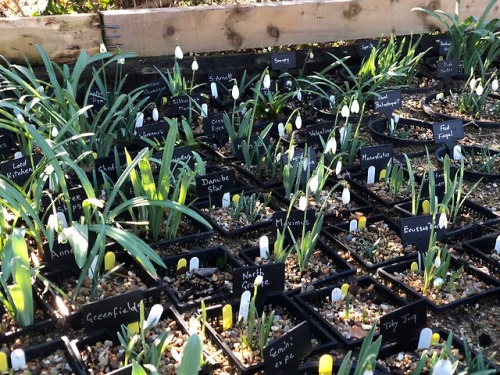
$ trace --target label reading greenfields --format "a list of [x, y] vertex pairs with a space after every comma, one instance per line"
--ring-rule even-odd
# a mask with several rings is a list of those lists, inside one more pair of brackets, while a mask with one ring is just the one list
[[134, 291], [111, 297], [85, 305], [82, 309], [85, 330], [88, 333], [104, 330], [108, 331], [115, 338], [122, 324], [127, 324], [139, 320], [139, 308], [143, 295], [141, 290]]

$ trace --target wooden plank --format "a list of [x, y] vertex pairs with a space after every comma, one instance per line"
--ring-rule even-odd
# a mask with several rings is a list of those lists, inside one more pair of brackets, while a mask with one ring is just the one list
[[[391, 34], [402, 35], [413, 33], [429, 32], [441, 29], [442, 25], [435, 19], [420, 12], [411, 12], [412, 8], [418, 6], [430, 9], [440, 9], [452, 14], [456, 2], [447, 0], [328, 0], [317, 1], [303, 0], [294, 1], [258, 3], [221, 6], [205, 6], [185, 8], [170, 8], [112, 11], [103, 12], [103, 24], [115, 28], [106, 30], [105, 39], [107, 44], [121, 44], [121, 50], [137, 52], [142, 56], [172, 55], [177, 41], [185, 52], [199, 52], [222, 51], [284, 45], [378, 37]], [[462, 2], [462, 18], [471, 15], [481, 15], [490, 0], [470, 0]], [[500, 16], [499, 6], [495, 6], [490, 13], [490, 18]]]
[[41, 60], [33, 44], [41, 45], [53, 61], [60, 63], [74, 62], [82, 49], [92, 54], [99, 51], [99, 43], [102, 37], [100, 25], [100, 17], [95, 14], [78, 14], [76, 15], [29, 17], [13, 19], [0, 19], [0, 54], [13, 63], [24, 62], [24, 56], [28, 57], [31, 63], [39, 64]]

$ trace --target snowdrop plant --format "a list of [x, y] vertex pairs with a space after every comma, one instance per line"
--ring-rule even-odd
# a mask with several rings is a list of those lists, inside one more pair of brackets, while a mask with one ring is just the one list
[[472, 71], [466, 85], [461, 93], [451, 93], [451, 99], [455, 104], [459, 112], [473, 117], [474, 118], [479, 118], [483, 112], [491, 114], [497, 114], [500, 110], [500, 105], [495, 102], [490, 105], [487, 99], [490, 93], [495, 92], [494, 88], [498, 88], [498, 80], [495, 74], [491, 75], [486, 81], [482, 78], [476, 78], [475, 73]]

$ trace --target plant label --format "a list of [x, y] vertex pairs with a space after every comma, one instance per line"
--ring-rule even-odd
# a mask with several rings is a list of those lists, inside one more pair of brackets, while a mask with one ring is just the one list
[[[432, 215], [422, 215], [403, 218], [400, 219], [400, 235], [402, 243], [405, 246], [413, 244], [417, 247], [418, 252], [424, 254], [428, 251], [428, 247], [432, 229]], [[435, 233], [437, 233], [438, 238], [441, 231], [436, 221], [434, 228]]]
[[309, 209], [305, 211], [299, 210], [291, 210], [289, 216], [286, 211], [278, 211], [273, 214], [272, 221], [272, 232], [277, 234], [277, 231], [284, 232], [285, 237], [288, 241], [292, 240], [290, 232], [291, 231], [296, 240], [301, 235], [304, 225], [306, 232], [312, 230], [315, 220], [316, 215], [314, 209]]
[[136, 129], [136, 135], [139, 140], [139, 144], [142, 146], [148, 146], [148, 143], [143, 139], [148, 139], [155, 142], [163, 144], [168, 134], [169, 129], [169, 125], [165, 122], [161, 121], [163, 122], [153, 123], [155, 124], [146, 125]]
[[294, 50], [290, 52], [283, 52], [271, 54], [271, 70], [278, 70], [285, 73], [292, 69], [296, 67], [296, 54]]
[[380, 333], [382, 336], [384, 343], [395, 339], [398, 344], [403, 350], [407, 347], [413, 332], [418, 331], [427, 325], [427, 318], [426, 303], [423, 299], [399, 308], [390, 313], [386, 314], [380, 318]]
[[222, 208], [226, 208], [230, 206], [231, 200], [230, 194], [231, 193], [227, 192], [223, 194], [222, 201]]
[[454, 147], [456, 141], [462, 139], [464, 136], [464, 131], [463, 124], [462, 120], [448, 120], [450, 121], [441, 122], [433, 124], [433, 129], [434, 139], [436, 144], [445, 144], [448, 148], [448, 150], [452, 151]]
[[375, 182], [376, 169], [374, 166], [370, 166], [368, 169], [367, 174], [367, 183], [368, 185], [376, 183]]
[[12, 368], [14, 371], [18, 371], [22, 369], [26, 366], [26, 360], [25, 353], [22, 349], [18, 348], [12, 351], [11, 356], [11, 364]]
[[263, 277], [263, 282], [258, 286], [256, 305], [257, 307], [261, 306], [267, 295], [273, 292], [283, 292], [285, 285], [285, 263], [270, 263], [261, 265], [236, 268], [233, 272], [233, 294], [238, 295], [244, 291], [249, 291], [253, 294], [255, 278], [259, 275]]
[[184, 95], [176, 96], [171, 98], [171, 107], [172, 115], [177, 116], [189, 116], [190, 111], [197, 110], [201, 106], [202, 102], [202, 98], [201, 94], [193, 94], [189, 95]]
[[420, 333], [417, 348], [418, 350], [430, 348], [432, 340], [432, 330], [429, 328], [423, 328]]
[[8, 358], [6, 353], [2, 351], [0, 353], [0, 373], [7, 373], [9, 368], [8, 363]]
[[168, 88], [166, 82], [163, 80], [153, 80], [148, 82], [143, 86], [143, 90], [141, 94], [142, 97], [148, 97], [157, 104], [161, 103], [161, 99], [163, 96], [167, 96], [168, 92]]
[[376, 171], [386, 168], [387, 164], [392, 158], [394, 155], [394, 149], [393, 144], [384, 144], [375, 146], [360, 148], [360, 165], [362, 169], [368, 169], [371, 165], [375, 167]]
[[376, 40], [363, 40], [365, 41], [360, 41], [360, 42], [357, 47], [358, 55], [361, 57], [366, 57], [370, 55], [373, 49], [377, 48], [379, 42]]
[[77, 187], [69, 190], [69, 194], [71, 205], [72, 217], [75, 221], [76, 220], [82, 215], [83, 211], [83, 203], [86, 198], [87, 200], [87, 195], [84, 188], [82, 187]]
[[223, 320], [223, 329], [224, 331], [229, 330], [232, 326], [233, 313], [232, 306], [231, 304], [227, 304], [222, 307]]
[[495, 244], [495, 252], [498, 254], [500, 254], [500, 235], [496, 237]]
[[310, 125], [306, 126], [306, 130], [307, 144], [314, 147], [318, 148], [322, 150], [324, 148], [323, 145], [326, 145], [330, 135], [334, 128], [334, 122], [322, 122], [322, 123]]
[[213, 81], [210, 85], [211, 94], [212, 98], [213, 98], [217, 99], [219, 96], [218, 91], [218, 87], [216, 83], [214, 82]]
[[236, 185], [236, 178], [234, 169], [228, 169], [226, 170], [212, 173], [196, 177], [196, 193], [199, 198], [204, 198], [209, 197], [215, 203], [220, 204], [224, 193], [235, 189]]
[[[253, 134], [255, 135], [251, 135], [248, 144], [248, 151], [251, 157], [254, 148], [257, 147], [259, 151], [255, 153], [252, 159], [252, 163], [256, 163], [260, 161], [259, 156], [264, 154], [266, 150], [266, 145], [270, 145], [270, 139], [267, 135], [263, 140], [259, 135]], [[243, 141], [247, 142], [249, 138], [245, 137], [240, 138], [236, 138], [234, 141], [235, 155], [236, 159], [240, 160], [244, 159], [243, 145]]]
[[[444, 197], [445, 193], [445, 188], [446, 188], [444, 172], [443, 170], [435, 170], [434, 173], [434, 186], [435, 198], [440, 200]], [[429, 183], [429, 178], [428, 173], [425, 178], [422, 182], [421, 193], [422, 196], [430, 196]]]
[[388, 119], [392, 119], [392, 112], [396, 109], [400, 109], [402, 106], [402, 95], [400, 90], [393, 90], [389, 91], [374, 95], [374, 108], [376, 112], [384, 113]]
[[[194, 155], [192, 150], [190, 146], [182, 146], [174, 148], [172, 155], [171, 160], [175, 163], [174, 170], [178, 168], [183, 168], [184, 164], [191, 168], [194, 167], [195, 161]], [[159, 159], [161, 160], [161, 156]]]
[[439, 40], [439, 55], [441, 56], [445, 56], [447, 55], [452, 43], [451, 39], [444, 38], [444, 39]]
[[121, 174], [122, 171], [126, 169], [127, 165], [126, 159], [123, 155], [118, 157], [119, 166], [116, 165], [116, 160], [115, 156], [104, 157], [95, 159], [95, 165], [96, 177], [99, 183], [100, 182], [104, 181], [103, 174], [107, 175], [113, 182], [116, 182]]
[[205, 135], [209, 136], [213, 136], [216, 140], [219, 146], [222, 146], [225, 138], [229, 135], [228, 134], [225, 124], [224, 126], [224, 119], [222, 114], [218, 115], [210, 116], [203, 118], [203, 127]]
[[304, 321], [279, 338], [270, 341], [264, 348], [264, 363], [265, 373], [270, 374], [296, 374], [299, 361], [308, 355], [312, 352], [311, 336], [309, 322]]
[[358, 228], [358, 221], [356, 219], [352, 219], [349, 223], [349, 231], [352, 232], [356, 231]]
[[100, 90], [96, 88], [97, 89], [93, 89], [88, 93], [87, 100], [87, 105], [93, 105], [92, 110], [96, 111], [97, 112], [103, 108], [105, 104], [105, 99]]
[[437, 78], [443, 78], [446, 83], [451, 81], [452, 76], [460, 74], [460, 62], [458, 58], [445, 60], [437, 61], [436, 74]]
[[309, 148], [307, 157], [304, 156], [304, 149], [295, 149], [291, 161], [289, 158], [289, 153], [285, 152], [282, 156], [282, 161], [285, 165], [289, 163], [293, 167], [302, 165], [301, 179], [301, 183], [304, 184], [307, 182], [308, 174], [309, 176], [308, 170], [311, 172], [316, 168], [317, 164], [317, 158], [315, 150], [313, 148]]
[[207, 72], [208, 78], [208, 85], [216, 84], [217, 89], [225, 92], [229, 92], [229, 89], [233, 86], [235, 78], [237, 78], [235, 69], [225, 69], [223, 70], [211, 71]]
[[242, 320], [242, 318], [245, 323], [247, 321], [248, 317], [250, 301], [251, 301], [251, 293], [249, 290], [245, 290], [241, 295], [239, 308], [238, 317], [238, 322]]
[[190, 259], [189, 266], [189, 271], [191, 272], [195, 270], [200, 268], [200, 261], [198, 257], [193, 257]]
[[115, 338], [122, 324], [126, 325], [132, 322], [139, 320], [140, 309], [139, 308], [143, 295], [141, 290], [137, 290], [87, 304], [82, 308], [84, 323], [84, 327], [87, 333], [95, 332], [101, 330], [107, 330], [111, 336]]
[[269, 241], [268, 237], [264, 235], [259, 238], [259, 253], [261, 258], [264, 259], [268, 259], [270, 253], [269, 250]]
[[27, 181], [42, 158], [43, 156], [40, 154], [33, 154], [31, 155], [17, 158], [13, 160], [8, 160], [1, 163], [0, 166], [1, 173], [6, 177], [10, 179], [17, 184], [22, 185]]
[[342, 290], [339, 288], [334, 288], [331, 293], [331, 301], [334, 302], [340, 302], [342, 299]]

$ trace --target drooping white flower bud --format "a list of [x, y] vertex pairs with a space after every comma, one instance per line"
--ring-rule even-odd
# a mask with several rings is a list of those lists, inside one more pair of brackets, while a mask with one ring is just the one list
[[360, 109], [359, 103], [357, 99], [354, 99], [351, 105], [351, 112], [357, 114], [359, 113]]
[[100, 53], [106, 53], [107, 51], [107, 49], [103, 41], [102, 43], [101, 41], [100, 46]]
[[257, 275], [254, 281], [254, 285], [256, 286], [260, 286], [263, 282], [264, 280], [262, 275], [258, 275], [258, 277]]
[[342, 168], [342, 159], [340, 158], [337, 162], [335, 170], [336, 175], [340, 175]]
[[319, 183], [319, 175], [317, 174], [310, 179], [309, 184], [310, 189], [312, 193], [316, 193], [317, 189], [318, 191]]
[[302, 101], [302, 94], [300, 89], [297, 89], [295, 93], [295, 95], [298, 101]]
[[301, 113], [298, 113], [295, 120], [295, 125], [297, 129], [301, 129], [302, 125], [302, 120], [300, 114]]
[[484, 90], [483, 86], [482, 85], [478, 85], [478, 87], [476, 89], [476, 95], [481, 96], [483, 94]]
[[125, 58], [120, 58], [117, 60], [117, 64], [122, 65], [126, 64], [125, 63]]
[[436, 94], [436, 100], [440, 101], [444, 99], [444, 93], [440, 92], [441, 93]]
[[157, 108], [158, 107], [154, 107], [153, 111], [152, 112], [152, 118], [154, 122], [158, 121], [159, 117], [159, 112]]
[[266, 90], [270, 88], [271, 83], [271, 79], [269, 73], [266, 73], [264, 76], [262, 84], [264, 88]]
[[475, 90], [476, 86], [476, 80], [477, 79], [473, 78], [469, 81], [470, 90], [473, 91]]
[[345, 206], [346, 205], [350, 203], [350, 192], [348, 187], [346, 185], [343, 189], [342, 196], [342, 202]]
[[446, 212], [442, 211], [440, 215], [438, 225], [440, 229], [445, 229], [447, 226], [448, 222], [446, 214]]
[[137, 114], [135, 125], [135, 128], [139, 128], [143, 126], [144, 118], [144, 114], [142, 112]]
[[446, 358], [447, 359], [440, 358], [436, 363], [434, 366], [433, 370], [433, 374], [436, 375], [452, 375], [453, 373], [453, 365], [450, 359]]
[[350, 114], [350, 111], [348, 106], [344, 104], [341, 110], [341, 116], [345, 118], [348, 118]]
[[444, 281], [442, 278], [438, 277], [434, 279], [433, 284], [435, 288], [439, 288], [443, 285]]
[[203, 103], [201, 106], [201, 115], [204, 119], [205, 118], [208, 116], [208, 105], [207, 103]]
[[183, 52], [180, 46], [177, 44], [175, 48], [174, 53], [175, 58], [180, 60], [183, 59]]
[[337, 150], [337, 142], [335, 138], [336, 137], [331, 137], [326, 144], [324, 152], [327, 153], [332, 152], [330, 153], [335, 154]]
[[192, 72], [193, 71], [198, 71], [199, 67], [198, 63], [195, 57], [191, 65]]
[[232, 91], [231, 91], [233, 99], [236, 100], [239, 98], [240, 94], [239, 89], [236, 83], [235, 83], [232, 88]]
[[303, 194], [299, 199], [299, 209], [303, 211], [307, 208], [307, 199]]
[[434, 261], [434, 265], [437, 269], [438, 268], [441, 266], [441, 258], [439, 254], [438, 254], [435, 259]]
[[498, 79], [494, 79], [491, 84], [491, 87], [492, 91], [496, 92], [498, 89], [499, 88], [499, 84]]

